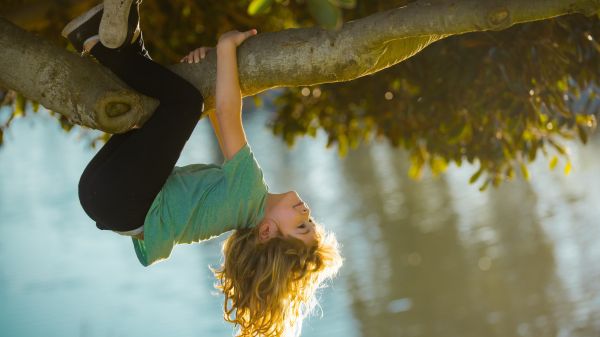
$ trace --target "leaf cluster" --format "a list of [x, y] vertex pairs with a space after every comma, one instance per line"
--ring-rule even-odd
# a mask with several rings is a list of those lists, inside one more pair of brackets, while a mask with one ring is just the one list
[[475, 33], [452, 37], [436, 43], [414, 57], [388, 70], [350, 82], [291, 89], [277, 99], [277, 116], [272, 122], [273, 130], [291, 145], [298, 136], [315, 135], [320, 128], [328, 134], [328, 146], [337, 145], [341, 155], [363, 142], [376, 138], [386, 138], [394, 146], [407, 148], [411, 155], [410, 175], [418, 179], [427, 166], [436, 174], [444, 171], [451, 162], [459, 166], [465, 161], [479, 164], [479, 168], [470, 179], [471, 183], [480, 182], [481, 189], [515, 177], [518, 171], [528, 179], [527, 163], [534, 161], [540, 153], [548, 157], [552, 169], [560, 159], [565, 161], [565, 172], [569, 172], [571, 165], [561, 140], [577, 138], [586, 143], [598, 117], [598, 95], [600, 67], [599, 51], [600, 23], [597, 18], [588, 18], [578, 15], [517, 26], [501, 32]]
[[[585, 143], [595, 126], [598, 115], [597, 91], [600, 71], [599, 54], [600, 24], [598, 19], [576, 15], [534, 23], [519, 25], [504, 31], [466, 34], [438, 41], [415, 56], [387, 70], [351, 82], [285, 90], [276, 102], [276, 116], [271, 123], [273, 130], [291, 145], [298, 137], [315, 134], [322, 129], [329, 137], [329, 146], [337, 146], [341, 155], [363, 142], [378, 138], [388, 139], [392, 145], [406, 148], [411, 154], [411, 176], [419, 178], [428, 167], [435, 173], [443, 172], [449, 164], [478, 163], [480, 167], [471, 179], [483, 188], [513, 177], [520, 171], [525, 178], [529, 175], [526, 164], [536, 159], [540, 153], [548, 156], [551, 169], [564, 160], [566, 170], [570, 169], [567, 152], [561, 142], [576, 137]], [[214, 45], [220, 34], [232, 29], [258, 28], [261, 33], [318, 24], [332, 28], [339, 27], [340, 22], [357, 19], [377, 12], [403, 6], [415, 0], [364, 1], [344, 0], [242, 0], [238, 1], [180, 0], [163, 1], [147, 0], [143, 4], [142, 23], [145, 39], [154, 59], [162, 63], [175, 63], [193, 47]], [[9, 18], [14, 12], [33, 16], [22, 21], [23, 26], [59, 43], [66, 44], [59, 36], [61, 27], [70, 19], [95, 4], [97, 0], [0, 0], [0, 14]], [[26, 101], [23, 97], [0, 88], [0, 105], [12, 105], [12, 114], [4, 125], [0, 125], [0, 145], [3, 131], [13, 119], [24, 114]], [[71, 124], [56, 114], [64, 130], [70, 130]], [[25, 10], [32, 6], [48, 8], [46, 12]]]

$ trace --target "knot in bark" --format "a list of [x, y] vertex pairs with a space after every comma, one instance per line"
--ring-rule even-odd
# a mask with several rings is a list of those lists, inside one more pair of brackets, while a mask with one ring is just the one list
[[504, 7], [500, 7], [494, 9], [489, 12], [487, 16], [487, 20], [489, 25], [492, 30], [501, 30], [506, 28], [510, 26], [510, 13], [508, 9]]
[[131, 105], [127, 103], [121, 102], [109, 102], [106, 107], [106, 115], [110, 117], [117, 117], [127, 113], [131, 110]]

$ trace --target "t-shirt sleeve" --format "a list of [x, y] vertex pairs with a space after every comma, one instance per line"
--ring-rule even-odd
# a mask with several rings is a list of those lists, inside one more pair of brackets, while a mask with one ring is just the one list
[[248, 183], [263, 182], [263, 173], [251, 150], [251, 149], [247, 142], [231, 159], [225, 161], [222, 167], [226, 181], [230, 185], [233, 183]]
[[133, 245], [139, 262], [144, 266], [148, 266], [164, 259], [168, 258], [176, 242], [173, 236], [173, 230], [169, 221], [165, 221], [161, 215], [159, 204], [161, 206], [163, 194], [159, 194], [149, 210], [144, 225], [144, 240], [140, 240], [132, 237]]
[[[245, 144], [232, 158], [224, 163], [222, 167], [224, 176], [225, 190], [227, 198], [238, 205], [234, 210], [233, 207], [230, 211], [237, 214], [237, 219], [252, 219], [256, 221], [255, 216], [251, 216], [254, 210], [259, 209], [255, 215], [261, 215], [262, 210], [260, 206], [268, 192], [268, 187], [264, 179], [263, 172], [252, 151], [248, 144]], [[240, 224], [244, 226], [249, 224]]]

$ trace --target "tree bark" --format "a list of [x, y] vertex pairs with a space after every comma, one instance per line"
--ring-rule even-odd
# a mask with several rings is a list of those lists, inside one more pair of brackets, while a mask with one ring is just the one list
[[[505, 29], [515, 24], [546, 19], [572, 13], [594, 14], [600, 11], [600, 0], [536, 0], [532, 1], [514, 0], [497, 1], [467, 0], [460, 1], [442, 0], [422, 0], [403, 7], [375, 14], [365, 18], [344, 24], [340, 30], [330, 31], [315, 27], [260, 34], [244, 43], [238, 50], [240, 83], [244, 97], [276, 87], [303, 86], [351, 80], [383, 70], [416, 54], [432, 43], [448, 36], [470, 32]], [[48, 108], [61, 113], [75, 123], [113, 133], [120, 133], [142, 125], [156, 107], [157, 101], [136, 93], [129, 89], [109, 71], [98, 64], [63, 50], [43, 41], [0, 18], [0, 84], [18, 91]], [[196, 86], [205, 98], [205, 110], [213, 109], [216, 73], [216, 54], [211, 53], [199, 64], [176, 64], [168, 67]]]
[[58, 47], [23, 30], [0, 18], [0, 85], [20, 92], [30, 99], [38, 102], [47, 108], [62, 114], [75, 124], [79, 124], [111, 133], [120, 133], [141, 126], [150, 116], [159, 103], [155, 100], [132, 91], [109, 70], [87, 57], [82, 57]]

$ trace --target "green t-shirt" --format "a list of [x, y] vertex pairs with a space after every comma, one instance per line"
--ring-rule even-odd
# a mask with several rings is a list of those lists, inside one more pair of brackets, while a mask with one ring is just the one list
[[141, 265], [148, 266], [158, 261], [168, 258], [173, 248], [177, 244], [197, 242], [208, 239], [234, 229], [253, 227], [262, 219], [268, 191], [261, 169], [247, 143], [229, 160], [225, 161], [223, 165], [209, 164], [194, 164], [181, 167], [176, 166], [152, 204], [146, 216], [144, 224], [144, 240], [133, 239], [133, 244]]

